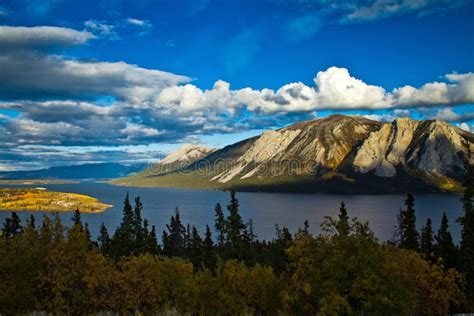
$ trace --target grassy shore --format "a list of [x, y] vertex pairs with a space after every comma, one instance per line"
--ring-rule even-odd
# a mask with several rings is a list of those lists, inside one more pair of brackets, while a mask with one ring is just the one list
[[103, 211], [112, 206], [100, 202], [95, 198], [88, 196], [79, 194], [50, 191], [43, 188], [2, 188], [0, 191], [0, 211], [43, 211], [62, 212], [73, 211], [77, 209], [84, 213], [98, 213]]

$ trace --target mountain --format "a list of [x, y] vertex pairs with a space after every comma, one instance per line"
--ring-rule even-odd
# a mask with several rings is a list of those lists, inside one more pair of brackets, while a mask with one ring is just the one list
[[9, 179], [7, 180], [16, 179], [20, 180], [27, 179], [70, 179], [74, 180], [87, 179], [108, 179], [128, 176], [129, 175], [143, 170], [146, 166], [146, 164], [139, 164], [127, 165], [116, 163], [99, 163], [95, 164], [87, 164], [67, 166], [53, 167], [45, 169], [26, 171], [18, 171], [0, 172], [0, 179]]
[[170, 153], [163, 159], [157, 163], [150, 165], [147, 170], [151, 174], [158, 175], [165, 174], [186, 168], [194, 162], [207, 156], [218, 149], [214, 148], [189, 144], [186, 144]]
[[466, 163], [473, 163], [474, 135], [439, 120], [418, 121], [407, 118], [399, 118], [390, 123], [383, 123], [361, 117], [333, 115], [326, 118], [302, 122], [277, 130], [265, 131], [259, 136], [245, 140], [216, 151], [182, 169], [160, 174], [145, 171], [129, 177], [115, 180], [116, 184], [127, 185], [221, 189], [232, 189], [250, 191], [318, 192], [331, 193], [376, 193], [457, 191]]

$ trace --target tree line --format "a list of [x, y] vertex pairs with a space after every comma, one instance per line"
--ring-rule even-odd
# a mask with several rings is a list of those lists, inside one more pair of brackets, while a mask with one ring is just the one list
[[270, 241], [258, 240], [254, 234], [252, 221], [244, 222], [239, 211], [240, 206], [235, 192], [231, 192], [229, 204], [225, 208], [217, 203], [214, 210], [215, 218], [213, 227], [206, 226], [203, 235], [195, 227], [183, 224], [178, 208], [160, 236], [142, 215], [143, 206], [139, 197], [134, 198], [133, 207], [128, 193], [124, 201], [122, 222], [111, 235], [102, 223], [99, 237], [94, 241], [78, 210], [73, 214], [72, 225], [64, 225], [58, 215], [44, 216], [41, 225], [36, 225], [34, 215], [23, 225], [15, 212], [5, 220], [0, 241], [0, 313], [7, 315], [38, 311], [76, 315], [99, 312], [136, 313], [158, 313], [235, 315], [240, 314], [270, 315], [277, 314], [319, 314], [323, 315], [358, 314], [442, 315], [451, 312], [469, 312], [474, 310], [474, 212], [472, 201], [474, 190], [474, 174], [472, 166], [465, 177], [462, 201], [464, 212], [459, 220], [462, 228], [460, 246], [453, 244], [446, 213], [442, 218], [439, 230], [434, 232], [429, 218], [419, 233], [416, 228], [415, 197], [409, 193], [399, 216], [396, 238], [388, 242], [379, 242], [367, 224], [350, 217], [346, 206], [342, 201], [337, 218], [325, 217], [320, 235], [311, 235], [308, 222], [292, 235], [286, 227], [276, 226], [276, 236]]

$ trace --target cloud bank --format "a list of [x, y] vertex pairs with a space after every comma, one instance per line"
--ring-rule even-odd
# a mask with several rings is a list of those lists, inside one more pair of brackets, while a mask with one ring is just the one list
[[[333, 67], [317, 72], [311, 85], [300, 82], [287, 83], [278, 89], [231, 88], [231, 84], [218, 79], [210, 89], [202, 89], [193, 83], [191, 77], [125, 63], [75, 59], [61, 54], [63, 47], [86, 44], [93, 40], [100, 40], [100, 33], [114, 30], [91, 22], [87, 27], [94, 28], [96, 33], [56, 27], [0, 27], [0, 140], [3, 146], [3, 161], [12, 154], [23, 155], [32, 145], [36, 148], [70, 146], [96, 147], [101, 146], [137, 146], [154, 143], [192, 141], [203, 135], [230, 133], [253, 129], [275, 128], [298, 120], [314, 118], [318, 112], [332, 110], [346, 111], [363, 110], [378, 111], [385, 110], [385, 114], [371, 113], [366, 116], [383, 120], [407, 114], [407, 109], [415, 108], [427, 112], [426, 116], [458, 123], [463, 129], [472, 129], [466, 122], [472, 118], [469, 113], [456, 113], [455, 106], [474, 104], [474, 73], [453, 73], [444, 75], [441, 80], [424, 84], [420, 87], [402, 86], [389, 91], [373, 83], [367, 83], [351, 74], [347, 68]], [[128, 23], [141, 27], [141, 20], [129, 19]], [[439, 111], [438, 106], [448, 106]]]

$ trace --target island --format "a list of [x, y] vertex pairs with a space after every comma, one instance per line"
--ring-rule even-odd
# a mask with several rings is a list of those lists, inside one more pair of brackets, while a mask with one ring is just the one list
[[44, 188], [0, 188], [0, 211], [40, 211], [63, 212], [73, 211], [77, 209], [84, 213], [99, 213], [104, 211], [113, 205], [101, 203], [98, 199], [88, 196], [80, 194], [50, 191]]

